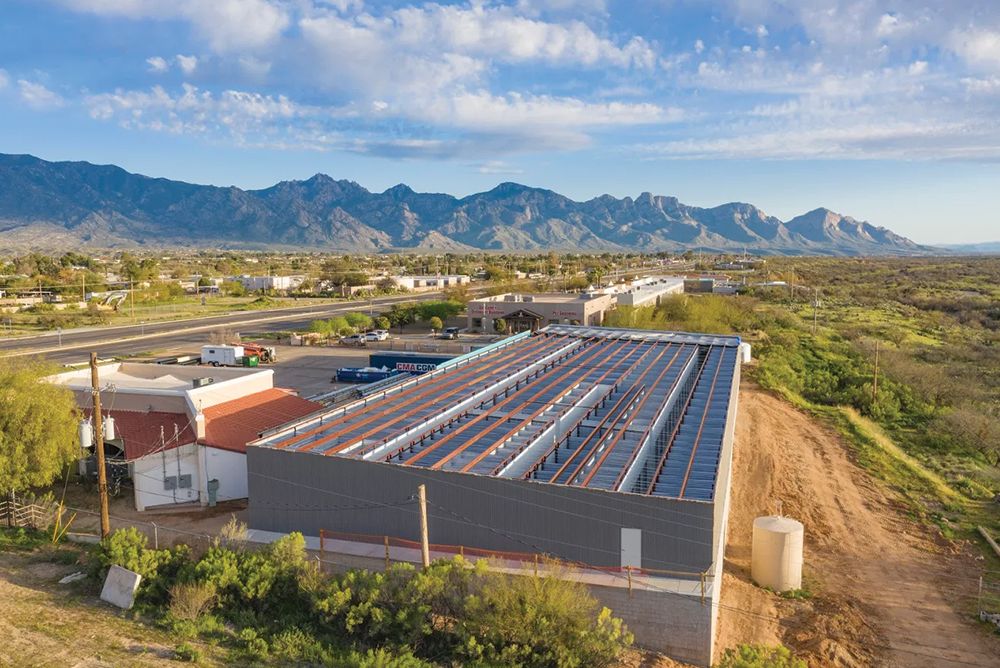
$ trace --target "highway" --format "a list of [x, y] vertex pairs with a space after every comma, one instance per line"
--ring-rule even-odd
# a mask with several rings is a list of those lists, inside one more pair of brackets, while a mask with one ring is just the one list
[[[123, 357], [154, 350], [165, 349], [202, 340], [207, 343], [210, 332], [223, 328], [246, 332], [270, 332], [306, 329], [312, 321], [350, 312], [368, 312], [369, 304], [366, 300], [334, 304], [325, 304], [209, 316], [201, 318], [123, 326], [90, 328], [64, 331], [61, 336], [54, 332], [38, 336], [0, 339], [0, 356], [40, 355], [51, 361], [64, 364], [86, 361], [91, 351], [97, 352], [99, 357]], [[440, 292], [377, 298], [371, 302], [376, 314], [391, 304], [441, 298]]]

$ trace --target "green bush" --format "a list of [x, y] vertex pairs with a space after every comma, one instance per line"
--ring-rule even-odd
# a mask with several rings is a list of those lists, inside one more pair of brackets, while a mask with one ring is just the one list
[[745, 645], [734, 648], [727, 649], [724, 653], [716, 668], [806, 668], [806, 662], [793, 656], [790, 650], [783, 646]]
[[155, 605], [165, 605], [169, 598], [169, 589], [174, 583], [185, 580], [190, 576], [191, 566], [190, 549], [183, 544], [171, 549], [154, 550], [147, 547], [148, 541], [147, 537], [134, 527], [117, 530], [103, 540], [97, 553], [97, 565], [96, 574], [102, 581], [111, 565], [116, 565], [139, 574], [142, 578], [138, 591], [138, 598], [143, 602]]
[[470, 600], [465, 617], [466, 638], [463, 649], [470, 661], [484, 662], [488, 665], [573, 666], [606, 666], [612, 664], [620, 653], [633, 642], [632, 636], [607, 608], [601, 608], [583, 584], [565, 578], [560, 569], [548, 569], [538, 577], [522, 577], [494, 572], [482, 574], [483, 583], [477, 595]]
[[471, 568], [460, 558], [450, 561], [436, 561], [427, 569], [421, 571], [407, 564], [396, 564], [385, 573], [353, 571], [331, 581], [316, 595], [314, 605], [323, 623], [341, 636], [377, 646], [393, 644], [412, 648], [416, 655], [428, 658], [450, 656], [459, 662], [482, 665], [601, 666], [610, 664], [633, 639], [608, 609], [601, 609], [583, 586], [551, 573], [540, 577], [520, 577], [488, 572], [484, 564]]
[[353, 312], [346, 314], [345, 317], [349, 326], [359, 330], [366, 330], [372, 327], [373, 320], [369, 315], [361, 313]]
[[436, 561], [427, 570], [397, 563], [384, 573], [353, 571], [327, 578], [308, 560], [303, 535], [292, 533], [261, 549], [252, 549], [240, 540], [219, 539], [194, 563], [187, 549], [152, 550], [143, 534], [133, 528], [114, 532], [101, 546], [98, 559], [103, 570], [115, 563], [143, 575], [141, 599], [149, 608], [161, 610], [161, 623], [183, 637], [228, 635], [234, 642], [234, 661], [244, 663], [304, 664], [411, 668], [425, 665], [424, 660], [445, 664], [573, 667], [609, 665], [632, 640], [620, 621], [599, 606], [584, 587], [550, 572], [538, 577], [518, 577], [489, 571], [484, 561], [471, 566], [461, 558]]
[[33, 550], [47, 543], [49, 538], [43, 533], [34, 529], [17, 527], [15, 528], [0, 528], [0, 550]]
[[189, 662], [196, 663], [201, 660], [201, 655], [199, 651], [188, 643], [181, 643], [175, 650], [175, 659], [182, 662]]

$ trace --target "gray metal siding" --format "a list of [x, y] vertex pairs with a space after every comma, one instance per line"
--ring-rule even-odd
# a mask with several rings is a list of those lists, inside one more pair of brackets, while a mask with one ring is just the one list
[[707, 570], [713, 562], [714, 504], [701, 502], [634, 495], [443, 471], [251, 446], [247, 451], [250, 528], [282, 532], [297, 531], [316, 536], [320, 529], [419, 539], [417, 505], [408, 502], [421, 482], [427, 486], [430, 542], [518, 552], [545, 552], [565, 559], [600, 566], [620, 566], [620, 528], [641, 528], [643, 567], [700, 572]]

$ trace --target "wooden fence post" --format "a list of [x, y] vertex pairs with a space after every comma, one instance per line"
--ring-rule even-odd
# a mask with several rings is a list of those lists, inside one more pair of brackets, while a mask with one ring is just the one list
[[319, 533], [319, 544], [320, 558], [322, 559], [324, 555], [325, 551], [325, 539], [324, 530], [320, 528]]
[[632, 595], [632, 568], [630, 565], [626, 567], [628, 582], [628, 594], [630, 598]]
[[384, 548], [385, 556], [384, 554], [385, 562], [385, 571], [388, 571], [390, 567], [390, 550], [389, 539], [388, 535], [384, 535]]

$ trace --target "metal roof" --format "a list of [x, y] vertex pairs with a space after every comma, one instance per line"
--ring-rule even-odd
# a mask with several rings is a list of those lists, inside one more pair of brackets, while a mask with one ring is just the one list
[[258, 441], [257, 445], [394, 464], [649, 495], [712, 501], [732, 394], [740, 341], [739, 337], [597, 327], [553, 325], [532, 334], [512, 338], [348, 406], [316, 416]]

